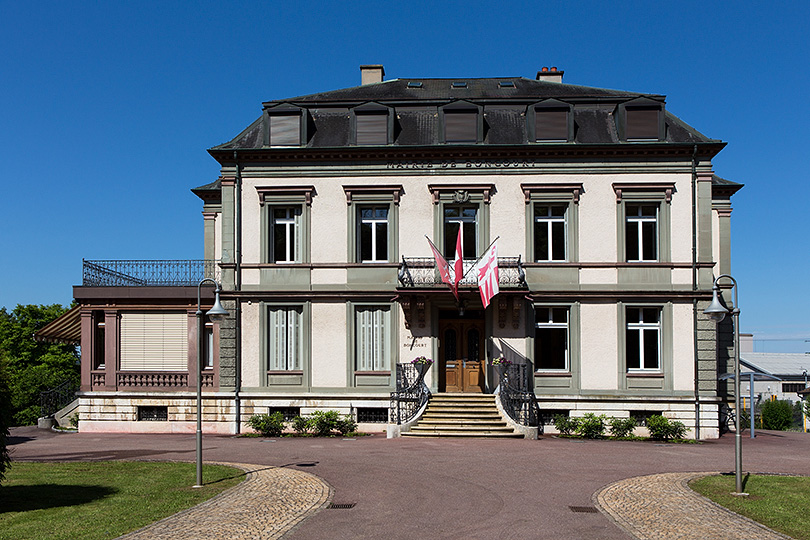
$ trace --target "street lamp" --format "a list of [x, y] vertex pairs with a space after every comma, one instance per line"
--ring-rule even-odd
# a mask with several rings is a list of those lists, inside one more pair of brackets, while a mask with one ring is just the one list
[[197, 321], [197, 370], [196, 393], [196, 483], [193, 487], [198, 488], [203, 486], [202, 477], [202, 352], [204, 347], [202, 330], [203, 326], [203, 313], [201, 307], [201, 288], [204, 283], [212, 283], [215, 287], [215, 299], [213, 307], [206, 314], [212, 322], [220, 322], [228, 316], [229, 312], [223, 308], [220, 302], [220, 295], [221, 288], [218, 282], [211, 278], [205, 278], [198, 283], [197, 300], [197, 309], [196, 313]]
[[734, 333], [734, 383], [735, 405], [735, 462], [736, 494], [742, 494], [742, 459], [741, 426], [740, 417], [742, 412], [740, 400], [740, 359], [739, 336], [739, 325], [738, 288], [736, 280], [728, 274], [719, 275], [714, 281], [712, 292], [712, 300], [710, 304], [704, 311], [718, 325], [730, 311], [721, 303], [719, 296], [720, 287], [718, 282], [723, 278], [727, 278], [733, 282], [734, 297], [733, 308], [730, 313], [733, 317]]

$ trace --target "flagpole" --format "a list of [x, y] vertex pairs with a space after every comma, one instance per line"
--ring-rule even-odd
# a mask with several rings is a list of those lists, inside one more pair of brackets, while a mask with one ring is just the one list
[[478, 257], [463, 276], [462, 281], [472, 269], [476, 267], [481, 258], [489, 252], [489, 250], [492, 246], [500, 237], [501, 236], [497, 236], [489, 245], [484, 251], [481, 256]]

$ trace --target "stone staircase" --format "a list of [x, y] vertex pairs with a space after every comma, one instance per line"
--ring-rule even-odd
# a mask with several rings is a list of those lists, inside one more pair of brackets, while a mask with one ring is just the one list
[[407, 432], [401, 434], [405, 437], [465, 437], [488, 438], [523, 438], [523, 435], [507, 425], [501, 416], [495, 404], [495, 396], [490, 394], [469, 394], [450, 393], [432, 395], [425, 412], [418, 422]]

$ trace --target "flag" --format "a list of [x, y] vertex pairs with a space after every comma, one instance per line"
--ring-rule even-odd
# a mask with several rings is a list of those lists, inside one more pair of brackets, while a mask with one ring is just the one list
[[457, 237], [456, 246], [456, 258], [454, 264], [454, 283], [453, 287], [455, 291], [456, 298], [458, 299], [458, 285], [463, 276], [463, 266], [462, 243], [462, 235], [461, 226], [460, 224]]
[[493, 297], [499, 293], [499, 278], [497, 256], [497, 243], [493, 242], [488, 251], [480, 260], [477, 267], [478, 273], [478, 283], [482, 302], [485, 310]]
[[458, 300], [458, 294], [456, 289], [450, 276], [449, 265], [446, 259], [441, 254], [434, 244], [426, 237], [433, 252], [437, 267], [439, 271], [442, 282], [446, 283]]

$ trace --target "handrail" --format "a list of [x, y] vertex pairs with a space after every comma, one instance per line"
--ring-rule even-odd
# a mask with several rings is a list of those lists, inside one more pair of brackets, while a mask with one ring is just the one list
[[398, 363], [396, 367], [396, 390], [391, 392], [390, 415], [390, 421], [399, 425], [411, 421], [430, 398], [430, 391], [423, 379], [428, 368], [420, 369], [412, 363]]
[[83, 274], [82, 285], [86, 287], [125, 287], [164, 286], [196, 286], [203, 278], [213, 278], [219, 280], [220, 274], [219, 261], [215, 260], [83, 260]]
[[504, 410], [514, 421], [522, 425], [532, 427], [539, 426], [540, 420], [539, 408], [534, 394], [529, 385], [529, 376], [530, 372], [528, 364], [519, 364], [515, 363], [501, 369], [499, 399]]
[[73, 381], [67, 380], [55, 387], [45, 391], [40, 392], [40, 401], [41, 417], [49, 417], [73, 401], [80, 386]]

